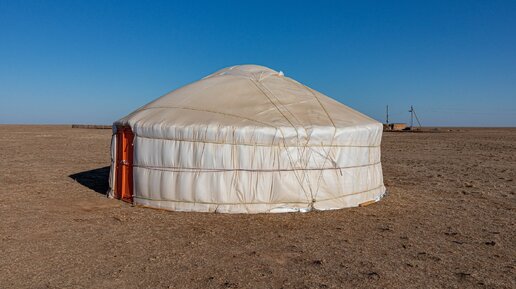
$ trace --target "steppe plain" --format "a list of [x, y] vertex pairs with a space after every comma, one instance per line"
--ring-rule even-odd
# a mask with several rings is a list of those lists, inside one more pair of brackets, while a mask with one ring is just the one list
[[108, 187], [110, 130], [78, 129], [67, 126], [34, 126], [0, 125], [0, 288], [516, 288], [516, 129], [506, 128], [486, 129], [462, 128], [440, 129], [425, 133], [383, 133], [382, 159], [387, 196], [379, 202], [366, 207], [311, 213], [239, 215], [170, 212], [137, 207], [104, 196]]

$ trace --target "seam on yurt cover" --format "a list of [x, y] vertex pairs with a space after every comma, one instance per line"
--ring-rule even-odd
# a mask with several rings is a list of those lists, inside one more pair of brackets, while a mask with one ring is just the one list
[[[268, 87], [263, 83], [259, 81], [258, 83], [260, 87], [267, 91], [270, 95], [274, 97], [282, 108], [291, 115], [296, 122], [306, 131], [306, 129], [303, 125], [301, 121], [288, 109], [287, 105], [282, 102]], [[293, 127], [295, 126], [290, 122]]]
[[[303, 124], [303, 122], [298, 119], [294, 113], [288, 109], [287, 105], [283, 103], [279, 97], [270, 89], [263, 83], [259, 81], [260, 87], [267, 91], [270, 95], [276, 99], [278, 103], [285, 111], [291, 115], [293, 119], [297, 122], [297, 125], [301, 127], [304, 131], [307, 139], [304, 145], [300, 145], [300, 138], [298, 129], [295, 126], [294, 128], [296, 132], [297, 140], [298, 145], [296, 146], [299, 157], [298, 162], [301, 166], [309, 160], [302, 157], [305, 156], [306, 146], [309, 142], [310, 137], [307, 132], [307, 128]], [[313, 198], [313, 189], [308, 177], [304, 171], [301, 179], [301, 183], [307, 182], [308, 188], [310, 192], [310, 197]]]
[[[334, 122], [329, 113], [313, 91], [304, 85], [301, 84], [294, 81], [290, 81], [295, 85], [299, 87], [304, 90], [308, 91], [319, 104], [321, 108], [324, 112], [328, 118], [334, 129], [334, 131], [331, 140], [330, 146], [328, 146], [328, 151], [324, 157], [324, 161], [321, 166], [321, 168], [325, 166], [327, 160], [330, 159], [330, 155], [332, 151], [332, 147], [335, 140], [335, 137], [337, 132], [337, 128]], [[311, 185], [309, 185], [310, 190], [312, 198], [312, 200], [316, 199], [319, 190], [321, 177], [322, 177], [322, 171], [318, 178], [317, 182], [315, 195], [313, 195], [313, 191]], [[297, 120], [297, 118], [288, 108], [284, 106], [285, 111], [286, 110]], [[303, 148], [303, 153], [308, 146], [308, 139]], [[287, 80], [291, 80], [290, 78], [286, 78]], [[282, 103], [278, 98], [278, 102]], [[298, 121], [302, 126], [302, 123]], [[310, 152], [312, 150], [309, 148]], [[299, 136], [298, 141], [299, 143]], [[306, 130], [307, 129], [303, 127]], [[296, 132], [297, 134], [297, 129]]]
[[[192, 204], [205, 204], [221, 206], [226, 205], [267, 205], [290, 204], [305, 204], [310, 205], [310, 202], [288, 202], [266, 203], [222, 203], [209, 202], [199, 201], [189, 201], [167, 200], [159, 200], [148, 198], [135, 196], [132, 198], [136, 199], [152, 201], [161, 202], [187, 203]], [[324, 202], [343, 198], [360, 194], [363, 194], [380, 189], [384, 186], [380, 184], [380, 186], [370, 189], [362, 191], [331, 198], [326, 199], [316, 200], [316, 202]]]
[[301, 171], [313, 171], [336, 170], [359, 168], [374, 166], [381, 164], [381, 161], [362, 165], [339, 167], [315, 168], [303, 168], [281, 169], [256, 169], [234, 168], [197, 168], [175, 167], [161, 167], [155, 166], [137, 165], [133, 164], [133, 167], [146, 169], [153, 170], [168, 171], [175, 172], [227, 172], [234, 171], [257, 172], [278, 172]]
[[[264, 89], [261, 87], [264, 85], [258, 82], [254, 79], [250, 78], [249, 80], [254, 84], [277, 110], [287, 121], [292, 127], [296, 132], [298, 144], [299, 142], [299, 134], [297, 129], [294, 125], [279, 108], [277, 104], [273, 101]], [[303, 184], [304, 180], [304, 176], [303, 175], [303, 180], [300, 179], [298, 175], [294, 172], [294, 176], [295, 176], [306, 198], [308, 198], [308, 196], [305, 188]], [[295, 163], [290, 155], [290, 154], [287, 149], [286, 152], [292, 167], [294, 167]], [[285, 144], [285, 136], [282, 130], [280, 128], [279, 130], [283, 137], [282, 138], [282, 139]], [[309, 185], [310, 193], [310, 199], [312, 199], [311, 187]], [[273, 95], [271, 91], [270, 93]]]
[[[288, 112], [297, 123], [304, 131], [307, 139], [304, 145], [300, 145], [300, 138], [298, 129], [295, 126], [294, 128], [296, 132], [297, 140], [297, 152], [299, 156], [297, 163], [301, 165], [306, 165], [307, 159], [304, 164], [303, 162], [305, 154], [306, 146], [308, 144], [310, 137], [307, 132], [307, 128], [303, 124], [303, 122], [298, 119], [294, 113], [288, 109], [287, 105], [284, 104], [279, 97], [268, 88], [265, 84], [260, 82], [259, 85], [277, 100], [278, 104], [287, 112]], [[310, 192], [310, 198], [313, 199], [313, 189], [308, 177], [307, 176], [306, 172], [303, 172], [301, 180], [301, 183], [307, 182], [308, 188]]]
[[[337, 128], [334, 122], [329, 113], [316, 95], [311, 89], [304, 85], [296, 82], [293, 82], [309, 92], [316, 100], [319, 104], [322, 109], [325, 113], [330, 121], [334, 129], [334, 132], [332, 137], [331, 140], [329, 148], [322, 166], [323, 168], [326, 164], [326, 162], [329, 158], [332, 151], [332, 146], [335, 140], [335, 137], [337, 132]], [[317, 181], [316, 190], [314, 198], [315, 200], [319, 191], [321, 176], [322, 178], [322, 170]]]
[[[299, 133], [297, 129], [294, 125], [287, 117], [279, 108], [278, 106], [261, 87], [260, 83], [256, 82], [255, 80], [250, 78], [249, 80], [255, 85], [258, 90], [262, 92], [262, 93], [276, 109], [287, 121], [292, 127], [296, 132], [297, 138], [298, 144], [299, 142]], [[308, 198], [308, 195], [303, 184], [304, 181], [300, 179], [298, 175], [294, 172], [294, 175], [305, 196], [305, 198]], [[287, 156], [291, 165], [291, 167], [294, 167], [295, 162], [294, 162], [290, 153], [288, 150], [286, 150]], [[282, 128], [278, 128], [282, 136], [282, 140], [285, 146], [286, 146], [285, 139], [285, 135], [281, 129]], [[312, 194], [310, 192], [310, 199]], [[311, 192], [311, 187], [310, 190]]]
[[[276, 147], [278, 146], [287, 148], [292, 147], [306, 147], [303, 145], [285, 145], [281, 143], [273, 144], [268, 144], [252, 143], [254, 144], [246, 143], [236, 143], [222, 142], [203, 140], [197, 140], [174, 138], [166, 138], [150, 137], [138, 135], [134, 135], [139, 138], [143, 138], [155, 140], [164, 140], [182, 142], [190, 142], [207, 143], [224, 145], [243, 146], [253, 146], [272, 147]], [[305, 145], [309, 148], [316, 147], [335, 147], [364, 148], [378, 148], [382, 145], [370, 146], [350, 145], [328, 144], [312, 144], [310, 145]]]

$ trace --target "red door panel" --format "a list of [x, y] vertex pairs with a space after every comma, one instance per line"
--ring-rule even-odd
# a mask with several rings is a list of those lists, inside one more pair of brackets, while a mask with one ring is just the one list
[[133, 199], [133, 145], [134, 135], [129, 126], [119, 126], [117, 129], [116, 139], [117, 141], [116, 150], [115, 195], [114, 193], [115, 198], [132, 203]]

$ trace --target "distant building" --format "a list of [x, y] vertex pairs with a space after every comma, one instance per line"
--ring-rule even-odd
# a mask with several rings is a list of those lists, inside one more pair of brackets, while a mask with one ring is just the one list
[[383, 126], [385, 131], [398, 131], [407, 130], [408, 128], [406, 123], [392, 123], [388, 124], [384, 124]]

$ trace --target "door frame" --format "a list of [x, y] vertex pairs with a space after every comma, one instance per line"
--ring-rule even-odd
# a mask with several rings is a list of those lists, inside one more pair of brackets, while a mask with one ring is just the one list
[[133, 202], [133, 174], [134, 138], [134, 134], [129, 126], [116, 126], [116, 142], [115, 177], [115, 183], [114, 198], [131, 203]]

